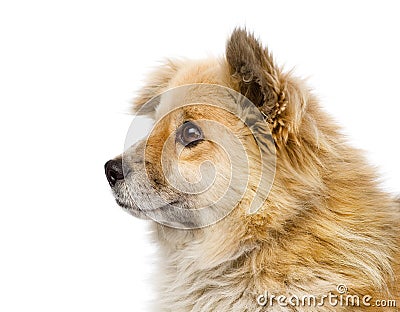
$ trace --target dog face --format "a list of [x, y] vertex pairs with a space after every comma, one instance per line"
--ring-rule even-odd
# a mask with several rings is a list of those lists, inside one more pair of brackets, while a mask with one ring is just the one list
[[241, 30], [236, 30], [228, 42], [225, 58], [195, 62], [189, 61], [170, 61], [154, 72], [134, 103], [135, 114], [150, 116], [154, 121], [154, 127], [146, 138], [130, 147], [120, 156], [106, 164], [106, 174], [117, 202], [135, 216], [153, 219], [162, 224], [179, 228], [200, 228], [214, 223], [224, 218], [235, 208], [243, 214], [248, 214], [264, 207], [275, 176], [275, 144], [284, 144], [295, 129], [294, 119], [288, 117], [295, 112], [287, 107], [289, 94], [285, 91], [291, 86], [287, 78], [276, 68], [269, 54], [252, 36]]
[[[120, 165], [121, 178], [111, 184], [118, 203], [135, 215], [149, 217], [160, 223], [179, 228], [197, 228], [212, 224], [226, 216], [242, 200], [249, 195], [247, 189], [256, 188], [262, 165], [262, 155], [253, 132], [256, 127], [258, 132], [264, 127], [265, 133], [262, 139], [269, 139], [265, 146], [272, 142], [268, 127], [259, 111], [254, 108], [252, 113], [252, 104], [241, 95], [233, 90], [220, 85], [195, 83], [175, 87], [159, 96], [153, 113], [155, 124], [148, 137], [130, 147], [122, 156], [112, 163], [116, 166]], [[268, 150], [270, 170], [273, 174], [274, 154]], [[273, 151], [273, 144], [268, 147]], [[154, 105], [151, 102], [145, 105]]]

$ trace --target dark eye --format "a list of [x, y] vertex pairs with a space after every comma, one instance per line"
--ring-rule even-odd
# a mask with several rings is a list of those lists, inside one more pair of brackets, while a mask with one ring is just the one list
[[204, 139], [203, 133], [202, 132], [200, 128], [192, 122], [188, 121], [183, 124], [177, 131], [176, 135], [176, 139], [183, 145], [187, 147], [190, 147], [195, 145]]

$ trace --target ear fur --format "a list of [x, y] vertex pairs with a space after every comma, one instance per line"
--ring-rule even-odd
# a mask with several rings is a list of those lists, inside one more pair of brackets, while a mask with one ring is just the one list
[[[290, 92], [296, 92], [295, 86], [291, 85], [288, 79], [288, 75], [282, 74], [281, 70], [276, 66], [272, 57], [268, 50], [261, 45], [255, 37], [244, 29], [237, 28], [233, 32], [226, 45], [226, 58], [230, 72], [231, 78], [239, 92], [245, 96], [257, 106], [266, 119], [271, 125], [274, 136], [286, 142], [291, 132], [295, 127], [293, 118], [297, 115], [294, 111], [298, 103], [289, 103], [295, 107], [288, 108]], [[298, 98], [298, 94], [294, 94], [294, 98]]]

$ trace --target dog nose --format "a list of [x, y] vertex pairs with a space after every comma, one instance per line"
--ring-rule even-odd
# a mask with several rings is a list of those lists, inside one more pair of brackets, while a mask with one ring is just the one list
[[124, 178], [122, 166], [122, 160], [120, 159], [114, 159], [107, 162], [106, 162], [104, 167], [105, 169], [105, 173], [108, 181], [111, 187], [115, 186], [118, 180], [122, 180]]

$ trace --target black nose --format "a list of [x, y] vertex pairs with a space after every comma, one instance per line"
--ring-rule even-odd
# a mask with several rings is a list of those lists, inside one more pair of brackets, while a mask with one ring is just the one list
[[105, 166], [104, 166], [107, 179], [111, 187], [115, 186], [115, 185], [118, 180], [122, 180], [124, 178], [122, 166], [122, 160], [120, 159], [114, 159], [107, 162], [106, 162]]

